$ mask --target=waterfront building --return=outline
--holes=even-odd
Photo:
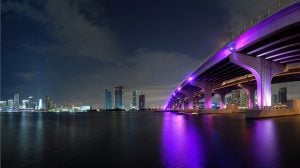
[[[38,108],[39,110],[44,109],[44,104],[43,101],[44,103],[43,99],[39,99]]]
[[[123,93],[123,88],[122,86],[118,86],[114,88],[115,104],[115,108],[120,109],[124,109]]]
[[[13,105],[15,110],[19,110],[20,103],[19,102],[19,94],[18,93],[14,95],[14,102],[13,100],[14,105]]]
[[[14,107],[14,100],[12,99],[8,99],[8,105],[7,105],[9,109],[13,109]]]
[[[29,100],[22,100],[22,108],[25,109],[29,108]]]
[[[28,99],[28,105],[29,103],[28,108],[34,109],[33,101],[33,97],[31,96],[29,96]]]
[[[105,90],[105,109],[108,109],[106,110],[111,109],[112,109],[112,92],[106,89]]]
[[[46,110],[50,110],[51,108],[51,100],[49,96],[46,96],[45,99],[45,107],[44,105],[45,109]]]
[[[0,101],[0,109],[4,109],[7,108],[7,102],[5,101]]]
[[[145,96],[146,95],[143,94],[139,95],[139,110],[145,109]]]
[[[287,104],[287,88],[285,87],[281,88],[280,87],[278,94],[278,103],[283,104]]]
[[[272,98],[273,102],[273,105],[277,105],[278,103],[278,95],[277,94],[273,94],[273,100]]]
[[[240,105],[240,90],[233,90],[232,93],[232,103],[238,105]]]
[[[131,109],[137,109],[137,90],[134,90],[132,93],[132,104]]]

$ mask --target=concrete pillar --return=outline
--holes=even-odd
[[[193,109],[193,97],[189,97],[188,100],[188,109]]]
[[[220,109],[224,109],[226,104],[225,103],[225,97],[229,92],[230,94],[231,90],[224,88],[226,89],[219,90],[214,92],[220,96]]]
[[[198,87],[202,89],[204,93],[204,107],[207,108],[211,108],[212,104],[212,91],[213,87],[216,87],[220,85],[219,83],[208,82],[200,81],[194,81],[189,84],[191,84]]]
[[[187,104],[184,109],[193,109],[193,93],[185,90],[181,90],[178,92],[182,93],[187,100],[187,102],[186,100]]]
[[[265,58],[254,57],[239,53],[233,53],[230,57],[230,61],[235,64],[240,66],[251,72],[255,77],[257,84],[257,105],[261,108],[265,106],[271,106],[271,83],[272,77],[276,74],[284,71],[286,66],[275,62],[264,59]]]
[[[239,87],[244,89],[249,96],[248,105],[249,109],[253,108],[254,107],[255,99],[255,94],[256,86],[243,84],[238,84]]]

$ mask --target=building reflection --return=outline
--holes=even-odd
[[[203,152],[204,152],[202,140],[194,124],[191,120],[188,120],[187,116],[181,115],[174,115],[170,113],[165,113],[163,118],[162,139],[161,155],[162,161],[166,167],[203,167],[204,163]]]

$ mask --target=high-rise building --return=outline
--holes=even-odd
[[[14,102],[14,108],[15,110],[19,110],[20,103],[19,102],[19,94],[18,93],[14,95],[14,99],[13,104]]]
[[[46,96],[45,99],[45,110],[50,110],[51,108],[51,100],[49,96]]]
[[[122,86],[118,86],[114,88],[115,104],[115,108],[120,109],[124,109],[123,94],[123,88]]]
[[[145,96],[146,95],[143,94],[139,95],[139,110],[145,109]]]
[[[38,108],[39,110],[44,109],[44,103],[43,99],[39,99]]]
[[[232,103],[238,105],[240,105],[240,90],[233,90],[232,93]]]
[[[34,109],[33,100],[33,98],[34,97],[30,96],[28,98],[28,104],[29,104],[28,108]]]
[[[25,109],[29,108],[29,100],[22,100],[22,108]]]
[[[287,88],[285,87],[281,88],[280,87],[278,94],[278,103],[283,104],[287,104]]]
[[[273,102],[273,105],[277,105],[278,103],[278,98],[277,94],[273,94],[273,100],[272,98]]]
[[[132,94],[132,107],[130,108],[134,109],[137,109],[137,90],[134,90]]]
[[[105,90],[105,109],[112,109],[112,92],[106,89]]]
[[[9,109],[13,109],[14,107],[14,103],[13,99],[8,99],[8,107]]]
[[[2,109],[3,111],[3,109],[7,108],[7,102],[5,101],[0,101],[0,109]]]

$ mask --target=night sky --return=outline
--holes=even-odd
[[[113,90],[114,86],[121,85],[125,87],[126,105],[128,107],[133,88],[146,93],[146,101],[148,106],[162,106],[173,89],[206,58],[212,53],[222,40],[228,37],[236,30],[236,26],[245,23],[252,17],[258,14],[276,1],[266,0],[222,0],[210,1],[136,0],[72,0],[33,0],[13,1],[2,0],[1,11],[2,17],[1,26],[2,39],[1,62],[1,99],[13,98],[14,93],[20,93],[22,99],[31,96],[41,98],[47,95],[51,97],[59,104],[89,104],[95,106],[102,107],[104,102],[104,89]]]

